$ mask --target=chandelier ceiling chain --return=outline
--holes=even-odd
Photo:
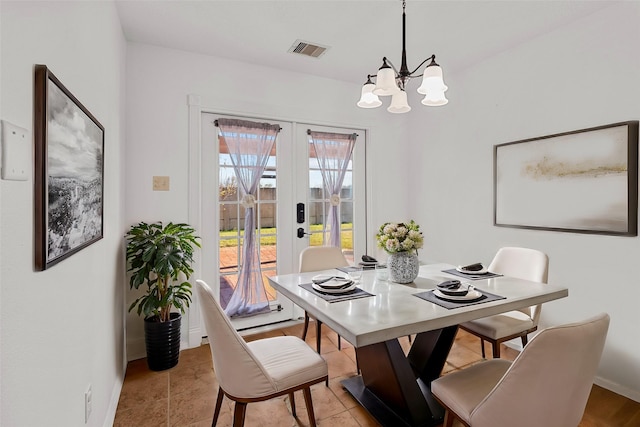
[[[376,75],[369,74],[361,92],[361,97],[357,104],[360,108],[378,108],[382,103],[378,96],[392,96],[391,104],[386,110],[392,113],[404,113],[412,110],[407,101],[406,86],[411,78],[423,77],[421,86],[416,91],[426,96],[421,103],[428,106],[438,106],[445,105],[448,101],[444,93],[449,88],[444,84],[442,70],[435,60],[435,54],[423,61],[411,72],[408,67],[406,56],[406,1],[402,0],[402,48],[401,65],[399,71],[387,57],[383,57],[383,62]],[[421,67],[429,61],[422,74],[416,74]],[[375,83],[370,79],[375,78]]]

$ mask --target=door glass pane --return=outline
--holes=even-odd
[[[325,226],[330,206],[329,201],[329,194],[325,191],[323,179],[314,144],[310,140],[308,145],[309,159],[309,197],[308,201],[310,232],[310,246],[327,244],[328,237]],[[349,261],[353,261],[353,211],[353,175],[353,162],[351,158],[348,162],[340,194],[341,201],[339,210],[341,229],[341,246],[345,255]]]
[[[310,200],[315,200],[319,199],[321,200],[325,198],[324,192],[323,179],[320,170],[316,169],[318,168],[317,160],[313,158],[313,162],[315,162],[315,169],[310,168],[309,173],[309,181],[310,185],[309,192],[309,196]]]
[[[230,157],[226,152],[226,144],[219,144],[219,193],[218,197],[220,209],[219,250],[220,298],[221,306],[225,308],[237,284],[239,272],[242,264],[242,248],[246,210],[240,199],[240,193]],[[267,276],[276,274],[276,201],[277,197],[276,180],[276,155],[275,144],[265,170],[260,180],[254,212],[256,216],[256,232],[259,256],[263,275],[263,282],[270,300],[274,300],[277,296],[275,291],[268,285]]]

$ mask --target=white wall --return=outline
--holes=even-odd
[[[125,223],[129,225],[141,221],[189,221],[188,154],[188,94],[200,96],[203,109],[216,112],[236,112],[252,117],[265,117],[332,125],[344,125],[368,130],[368,185],[372,216],[369,226],[370,254],[375,250],[372,238],[379,225],[387,220],[407,220],[408,194],[398,190],[398,183],[406,183],[410,175],[405,162],[408,157],[407,116],[392,115],[381,109],[373,111],[360,109],[355,106],[360,94],[360,86],[331,80],[202,55],[138,44],[129,44],[127,51],[127,119],[126,174],[127,178]],[[129,359],[144,357],[143,322],[134,312],[127,317],[127,350]],[[169,175],[171,182],[169,192],[152,192],[153,175]],[[187,315],[183,321],[183,343],[187,328],[198,322]],[[128,297],[131,302],[137,294],[129,291]],[[203,245],[217,245],[217,242],[202,241]]]
[[[1,118],[28,129],[33,136],[33,84],[35,64],[45,64],[103,125],[105,130],[104,238],[44,272],[34,272],[33,215],[33,172],[27,182],[0,181],[2,208],[0,213],[1,289],[0,317],[2,350],[0,424],[4,426],[93,426],[110,425],[114,415],[124,370],[124,297],[123,214],[124,76],[125,44],[115,7],[111,2],[3,2],[1,8]],[[84,394],[90,383],[93,391],[93,412],[87,424],[84,419]]]
[[[463,73],[448,78],[450,103],[444,108],[429,114],[429,122],[412,120],[411,136],[419,155],[415,157],[420,179],[414,180],[414,193],[423,195],[413,200],[414,209],[425,229],[428,256],[456,263],[490,261],[498,248],[507,244],[541,249],[550,255],[550,282],[569,287],[569,298],[546,304],[542,312],[541,327],[581,319],[603,311],[611,314],[611,325],[599,372],[598,383],[640,402],[640,344],[637,339],[637,315],[640,298],[640,238],[605,236],[493,227],[493,145],[518,140],[640,118],[640,56],[637,49],[640,43],[640,2],[623,2],[480,63]],[[597,193],[583,197],[598,197]]]

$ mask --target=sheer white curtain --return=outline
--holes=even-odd
[[[341,247],[340,210],[340,195],[345,175],[349,165],[357,136],[357,134],[347,134],[320,132],[308,130],[308,134],[313,144],[315,150],[316,156],[323,179],[324,188],[329,197],[329,210],[326,218],[324,227],[329,238],[325,238],[325,245]]]
[[[224,312],[229,316],[249,316],[269,311],[268,296],[264,287],[260,263],[259,246],[256,241],[256,215],[255,208],[259,183],[281,126],[243,120],[219,118],[215,123],[220,129],[219,138],[226,144],[242,196],[242,204],[245,209],[245,216],[242,255],[237,285]]]

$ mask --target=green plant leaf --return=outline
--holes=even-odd
[[[192,301],[191,296],[191,284],[187,281],[177,283],[181,275],[188,279],[193,272],[192,265],[194,261],[193,255],[195,247],[200,247],[199,237],[195,235],[195,229],[184,223],[169,223],[165,226],[160,222],[149,224],[141,222],[132,226],[125,236],[127,242],[126,257],[129,267],[127,271],[131,274],[129,282],[131,289],[137,289],[145,283],[147,287],[146,293],[131,304],[129,311],[136,307],[138,314],[147,317],[159,315],[161,321],[169,320],[171,307],[183,313]]]

